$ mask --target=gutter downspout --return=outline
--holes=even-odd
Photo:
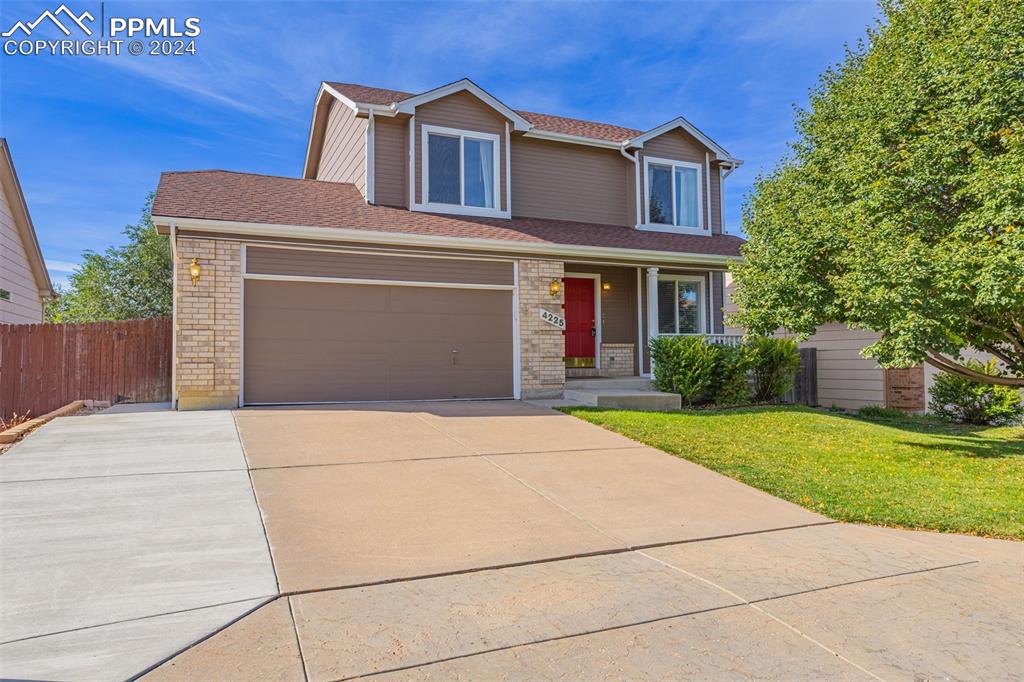
[[[725,179],[735,171],[738,166],[735,162],[730,162],[727,169],[727,172],[720,171],[720,190],[719,194],[720,200],[720,212],[722,224],[722,234],[729,234],[726,230],[725,212],[724,208],[725,200],[725,188],[724,183]]]
[[[178,270],[176,240],[177,223],[172,221],[169,228],[170,247],[172,264],[172,328],[171,351],[171,409],[177,409],[176,377],[176,370],[177,366],[176,357],[177,315],[178,304],[177,297]]]
[[[641,209],[640,198],[641,194],[640,187],[640,171],[638,159],[638,152],[631,154],[627,153],[624,145],[619,148],[621,155],[633,163],[635,171],[634,201],[635,205],[635,223],[634,227],[638,229],[641,223]]]

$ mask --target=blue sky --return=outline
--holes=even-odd
[[[803,104],[820,71],[841,58],[845,44],[858,40],[878,12],[872,1],[553,3],[361,2],[105,2],[106,16],[200,17],[202,29],[195,56],[0,56],[0,131],[8,139],[43,250],[55,281],[63,282],[85,249],[100,250],[122,241],[122,226],[136,221],[145,196],[156,187],[160,171],[215,168],[291,176],[300,174],[313,99],[320,80],[346,81],[419,92],[467,76],[515,108],[578,117],[647,129],[681,114],[747,163],[727,181],[727,227],[739,232],[742,200],[759,170],[774,166],[793,135],[792,106]],[[0,9],[2,30],[60,4],[4,0]],[[100,3],[68,1],[71,10],[99,15]]]

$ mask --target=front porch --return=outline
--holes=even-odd
[[[620,409],[656,411],[676,410],[681,408],[681,397],[677,394],[657,391],[652,385],[651,379],[641,376],[612,378],[567,378],[564,393],[565,400],[584,405]]]
[[[586,385],[575,380],[625,379],[631,391],[650,378],[649,340],[660,335],[701,335],[713,343],[734,345],[740,342],[742,336],[725,334],[723,311],[725,296],[723,270],[672,267],[600,265],[566,262],[559,284],[565,322],[563,360],[567,393]],[[603,385],[605,392],[622,389],[612,382]]]

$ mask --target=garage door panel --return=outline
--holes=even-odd
[[[512,293],[508,290],[492,290],[278,281],[250,279],[245,283],[244,376],[245,403],[261,403],[511,397],[513,393]]]

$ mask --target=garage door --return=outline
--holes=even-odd
[[[513,291],[509,288],[473,288],[360,283],[340,281],[291,281],[246,275],[244,298],[244,400],[246,404],[481,398],[513,397]]]

